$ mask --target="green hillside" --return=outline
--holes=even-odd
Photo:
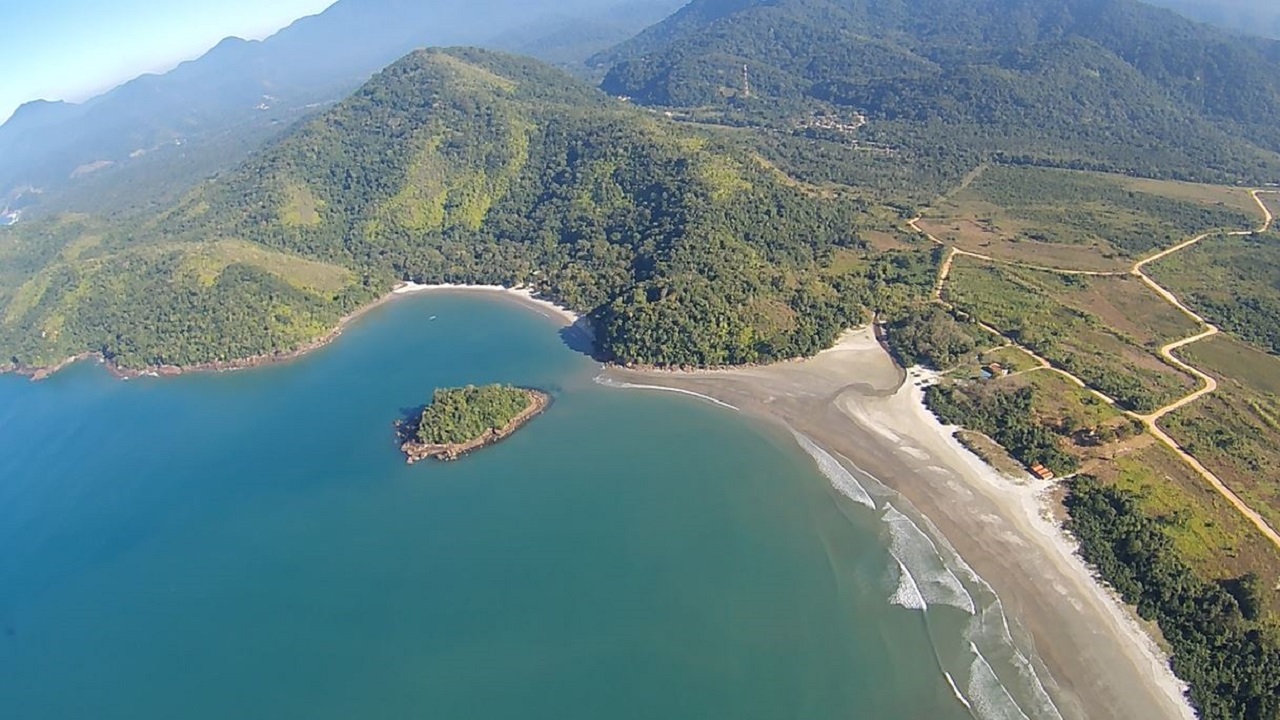
[[[396,280],[529,284],[591,317],[599,328],[599,352],[621,362],[716,365],[812,354],[830,343],[841,329],[928,287],[935,260],[926,252],[871,253],[858,238],[858,227],[870,221],[863,205],[839,196],[820,198],[722,141],[622,104],[536,61],[475,50],[418,51],[384,71],[344,103],[297,128],[231,173],[200,187],[177,205],[134,227],[71,219],[16,228],[0,246],[14,258],[0,294],[0,356],[19,366],[42,366],[82,352],[100,352],[122,366],[181,365],[292,350],[327,331],[341,315],[386,290]]]
[[[861,141],[912,152],[967,151],[1013,161],[1186,179],[1261,182],[1280,178],[1280,63],[1280,42],[1240,38],[1132,0],[835,0],[696,0],[675,16],[592,61],[608,70],[603,88],[643,104],[682,107],[724,107],[741,117],[772,123],[791,121],[825,103],[864,114],[868,122],[857,135]]]

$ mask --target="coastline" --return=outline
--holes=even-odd
[[[405,281],[397,284],[386,294],[339,319],[334,328],[324,335],[293,350],[224,361],[215,361],[184,366],[170,365],[153,366],[139,370],[121,368],[108,360],[99,352],[82,353],[50,366],[28,368],[24,367],[0,366],[0,374],[10,373],[27,377],[33,381],[42,381],[79,362],[94,361],[103,364],[108,372],[117,379],[126,380],[144,377],[174,377],[190,373],[231,372],[296,360],[337,340],[348,326],[366,314],[388,303],[409,295],[431,292],[483,293],[517,302],[566,327],[577,327],[590,338],[592,331],[589,322],[574,311],[538,297],[535,290],[529,287],[508,288],[500,285],[433,284],[429,285]]]
[[[809,359],[733,369],[680,371],[607,367],[600,376],[614,385],[695,395],[734,410],[781,425],[834,456],[853,459],[883,485],[904,498],[929,521],[994,593],[1015,623],[1019,647],[1030,647],[1047,672],[1044,683],[1063,717],[1195,718],[1163,653],[1117,597],[1099,583],[1075,552],[1075,543],[1048,514],[1046,496],[1054,484],[1003,475],[965,448],[923,404],[923,387],[931,374],[898,368],[869,327],[845,333],[833,347]],[[327,335],[291,352],[196,366],[124,371],[105,363],[115,377],[170,376],[193,372],[226,372],[293,360],[336,340],[349,324],[389,301],[424,292],[481,293],[517,302],[562,325],[590,332],[589,323],[577,314],[538,297],[530,287],[403,283],[345,317]],[[19,372],[39,381],[80,360],[103,358],[84,354],[45,369]]]
[[[1164,654],[1128,607],[1096,578],[1076,553],[1076,544],[1050,515],[1049,496],[1054,483],[1003,475],[964,447],[924,404],[924,389],[933,375],[917,369],[903,374],[869,328],[845,333],[836,346],[812,358],[753,368],[674,372],[608,367],[600,377],[608,384],[699,395],[800,434],[831,456],[848,458],[893,493],[904,498],[929,521],[979,579],[989,586],[1014,626],[1012,633],[1022,653],[1030,648],[1043,683],[1058,712],[1065,718],[1123,717],[1138,720],[1195,717]]]

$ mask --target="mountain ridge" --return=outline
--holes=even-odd
[[[920,121],[930,114],[977,136],[1000,123],[1013,141],[994,136],[975,142],[982,152],[1032,157],[1038,152],[1034,137],[1017,138],[1032,129],[1063,148],[1095,144],[1088,155],[1071,161],[1145,175],[1190,149],[1179,178],[1267,182],[1279,176],[1280,106],[1280,42],[1236,37],[1162,9],[1127,0],[884,0],[696,0],[676,14],[617,47],[592,57],[592,65],[607,68],[603,88],[642,104],[680,107],[723,106],[793,113],[815,99],[866,113],[869,131],[898,120]],[[1150,145],[1150,138],[1163,138],[1160,163],[1146,163],[1123,148]],[[743,66],[749,73],[753,96],[748,103],[742,92]],[[1092,115],[1100,107],[1112,107],[1112,121]],[[1212,175],[1196,175],[1201,167],[1212,169]],[[1225,172],[1223,157],[1237,167]]]
[[[831,342],[843,327],[929,286],[929,252],[871,253],[857,229],[873,222],[862,203],[846,197],[819,198],[714,136],[623,104],[555,68],[532,60],[470,48],[418,50],[379,73],[350,98],[298,125],[241,164],[140,223],[69,218],[17,227],[16,246],[34,252],[0,264],[0,346],[11,367],[34,368],[93,351],[123,368],[196,365],[291,352],[321,336],[343,315],[379,296],[397,280],[531,286],[590,317],[599,331],[597,350],[615,361],[670,365],[732,364],[812,354]]]
[[[616,16],[630,31],[659,18],[676,0],[569,0],[548,13],[518,0],[441,0],[427,4],[397,0],[341,0],[323,12],[297,20],[263,41],[227,38],[196,59],[182,63],[167,73],[142,75],[84,103],[61,105],[41,121],[0,124],[0,197],[17,187],[36,186],[50,195],[79,187],[69,181],[72,171],[84,165],[107,162],[120,166],[163,159],[167,175],[182,179],[164,186],[186,185],[219,168],[216,156],[237,157],[321,104],[340,99],[374,73],[416,47],[435,44],[484,44],[504,34],[510,43],[535,42],[539,31],[536,23],[552,15],[560,19],[556,29],[595,18]],[[195,147],[152,155],[174,143],[197,144],[208,139],[216,148],[208,151]],[[230,145],[221,138],[231,132],[241,137]],[[568,39],[542,48],[556,53]],[[604,42],[616,40],[616,35],[603,34]]]

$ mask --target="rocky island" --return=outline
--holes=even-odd
[[[398,423],[402,449],[410,465],[428,458],[451,461],[473,451],[493,444],[509,436],[548,407],[552,401],[549,394],[533,389],[494,384],[480,387],[472,386],[436,390],[431,401],[418,416]]]

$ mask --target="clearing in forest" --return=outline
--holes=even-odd
[[[1058,275],[993,264],[961,256],[956,258],[943,297],[963,312],[991,326],[1118,401],[1123,408],[1148,413],[1191,392],[1198,388],[1197,380],[1165,363],[1153,348],[1145,346],[1139,335],[1154,337],[1156,329],[1174,321],[1158,309],[1159,298],[1151,295],[1151,307],[1155,318],[1150,324],[1140,318],[1130,324],[1134,334],[1111,326],[1109,321],[1089,310],[1090,287],[1096,278]],[[1058,298],[1065,295],[1077,305]]]
[[[926,212],[919,226],[935,237],[962,250],[1010,262],[1089,272],[1126,272],[1135,260],[1156,250],[1213,229],[1247,229],[1258,225],[1258,209],[1246,189],[1139,179],[1097,173],[1016,166],[994,166],[977,176],[968,186],[944,198]]]

